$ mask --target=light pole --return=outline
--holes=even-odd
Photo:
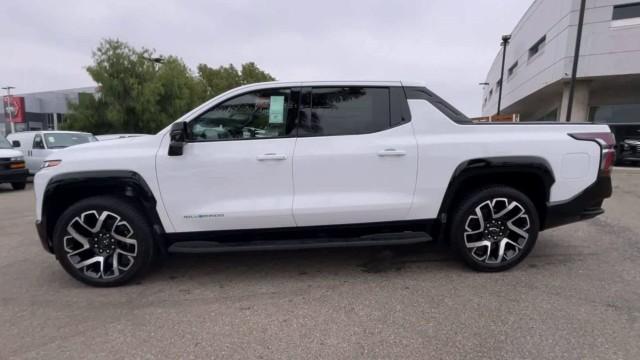
[[[7,90],[7,100],[10,107],[12,103],[11,94],[10,92],[11,90],[16,88],[12,86],[5,86],[7,87],[2,87],[2,89]],[[15,133],[15,124],[13,123],[12,116],[12,111],[10,110],[5,112],[8,113],[11,131],[11,133]]]
[[[576,42],[574,52],[574,56],[572,69],[572,73],[568,98],[567,110],[566,115],[566,122],[570,121],[572,113],[572,107],[574,95],[577,72],[579,57],[582,32],[584,20],[585,8],[586,0],[581,0],[579,15],[578,25],[577,29]]]
[[[511,35],[503,35],[502,38],[501,46],[503,47],[502,52],[502,53],[501,76],[499,82],[500,87],[499,88],[498,102],[497,109],[497,114],[495,115],[500,115],[501,109],[501,104],[502,92],[504,81],[504,69],[505,65],[506,53],[507,46],[511,38]]]

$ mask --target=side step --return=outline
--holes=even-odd
[[[431,237],[425,233],[415,232],[404,232],[402,233],[391,233],[365,236],[357,238],[344,238],[308,239],[286,240],[262,241],[230,242],[202,241],[187,241],[177,242],[171,245],[168,250],[171,253],[213,253],[255,251],[286,250],[350,247],[363,247],[378,246],[401,245],[421,243],[430,241]]]

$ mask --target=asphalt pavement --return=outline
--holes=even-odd
[[[346,249],[203,255],[173,255],[138,282],[124,287],[104,289],[90,288],[70,278],[40,245],[34,227],[34,197],[30,186],[24,191],[12,191],[7,185],[0,185],[0,359],[129,359],[134,358],[315,359],[450,359],[478,358],[497,359],[640,359],[640,170],[617,170],[614,176],[614,196],[605,203],[606,213],[595,219],[543,232],[529,258],[511,271],[493,274],[476,273],[466,268],[446,250],[434,245],[357,249]]]

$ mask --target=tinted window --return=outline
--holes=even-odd
[[[310,97],[307,92],[303,97],[303,110],[300,114],[298,136],[305,136],[355,135],[375,132],[387,129],[390,125],[389,88],[343,87],[341,88],[313,88]]]
[[[514,73],[518,65],[518,63],[517,61],[509,67],[508,72],[508,77],[512,76]]]
[[[590,121],[597,123],[640,123],[640,104],[622,104],[620,105],[611,105],[595,106],[591,108],[590,115]]]
[[[32,148],[35,149],[44,149],[44,144],[42,138],[40,134],[36,134],[38,135],[35,135]]]
[[[614,6],[612,19],[615,20],[625,19],[632,18],[640,17],[640,3],[634,3],[630,4],[626,4],[622,5]]]
[[[260,138],[270,138],[286,136],[290,134],[297,109],[297,101],[292,101],[291,91],[287,89],[266,89],[236,97],[216,106],[189,123],[189,140],[194,141],[203,141]]]
[[[540,50],[542,50],[545,44],[546,40],[546,35],[545,35],[534,44],[529,50],[529,58],[533,57],[534,56],[539,53]]]

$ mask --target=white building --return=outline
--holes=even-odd
[[[93,96],[99,91],[96,86],[61,90],[46,91],[32,93],[16,94],[12,97],[20,97],[24,98],[24,121],[20,123],[15,124],[16,131],[44,130],[58,130],[59,126],[64,123],[65,117],[69,110],[69,103],[77,103],[81,96]],[[4,111],[0,110],[0,135],[4,135],[10,132],[10,125]]]
[[[580,0],[535,0],[513,30],[506,52],[501,113],[506,114],[518,113],[521,121],[533,120],[565,120],[579,13]],[[590,121],[612,123],[640,123],[640,2],[627,0],[587,0],[571,121]],[[499,51],[487,75],[483,98],[482,114],[486,116],[496,114],[502,61],[502,50]]]

